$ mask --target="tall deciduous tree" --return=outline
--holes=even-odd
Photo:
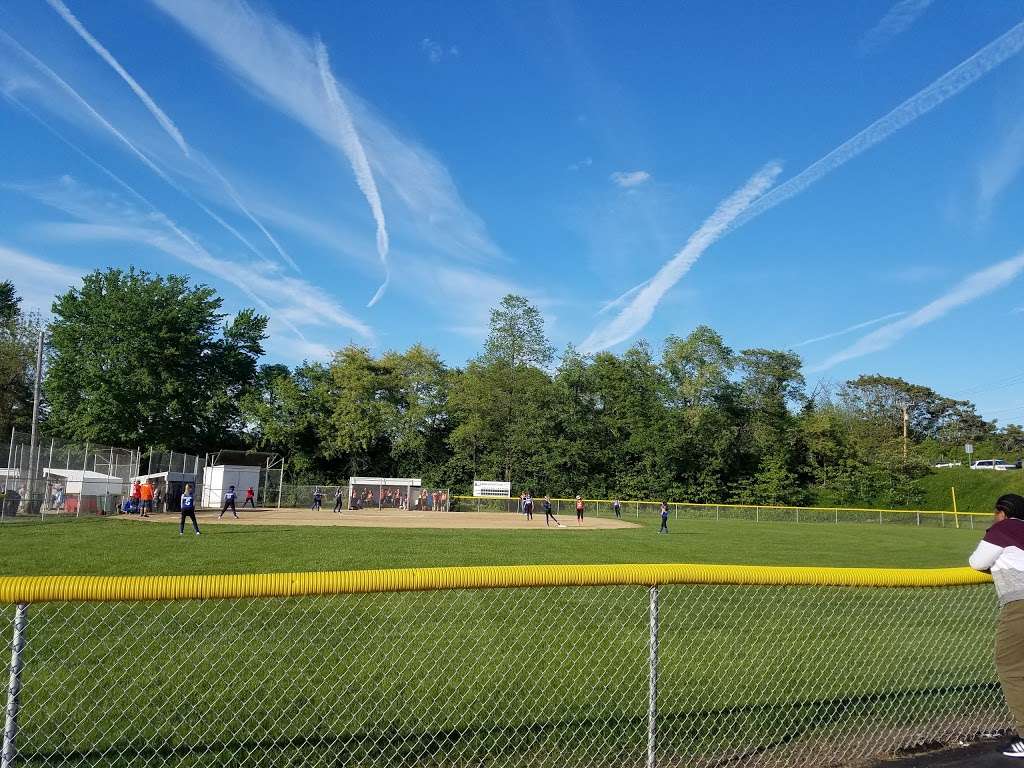
[[[38,315],[24,312],[20,305],[20,300],[11,281],[2,281],[0,285],[0,434],[8,434],[12,428],[26,431],[30,430],[33,398],[33,384],[35,377],[35,350],[41,323]]]
[[[45,384],[51,432],[64,436],[119,445],[147,445],[195,451],[237,443],[243,428],[238,404],[256,378],[256,364],[263,351],[267,319],[245,309],[225,326],[221,299],[206,285],[191,286],[187,277],[173,275],[162,277],[135,270],[110,269],[85,275],[81,286],[58,296],[53,305],[54,318],[50,327],[51,346]]]
[[[524,297],[508,293],[491,313],[489,332],[480,361],[486,369],[491,386],[505,416],[506,429],[502,441],[505,447],[504,479],[511,479],[522,449],[520,443],[525,436],[523,427],[531,416],[530,409],[525,407],[530,401],[528,389],[525,385],[537,377],[531,375],[531,369],[548,367],[554,357],[554,351],[545,334],[543,319],[538,310]]]

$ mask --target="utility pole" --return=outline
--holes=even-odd
[[[903,428],[902,436],[903,438],[903,456],[904,462],[908,459],[908,424],[909,418],[907,405],[905,404],[901,406],[902,410]]]
[[[42,356],[44,337],[44,331],[40,329],[36,354],[34,393],[30,443],[30,450],[28,466],[29,475],[26,490],[28,510],[31,510],[35,481],[34,473],[36,461],[35,457],[37,449],[38,435],[38,423],[40,399],[40,389],[42,373]]]

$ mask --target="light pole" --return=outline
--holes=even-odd
[[[31,512],[31,508],[35,482],[35,469],[38,434],[38,422],[40,399],[40,389],[42,373],[42,356],[44,337],[44,331],[40,330],[37,346],[36,357],[34,391],[33,407],[30,442],[30,450],[28,466],[27,499],[28,508]]]

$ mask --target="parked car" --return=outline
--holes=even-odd
[[[1007,462],[1001,459],[978,460],[972,463],[970,468],[973,470],[988,470],[1005,471],[1016,468],[1016,465]]]

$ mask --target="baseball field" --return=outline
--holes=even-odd
[[[647,737],[648,607],[645,587],[589,588],[470,590],[307,598],[37,605],[30,608],[19,759],[23,765],[325,766],[642,765]],[[884,753],[881,745],[914,743],[960,729],[965,714],[981,728],[1002,718],[987,645],[995,609],[988,587],[896,590],[696,585],[663,589],[659,749],[663,765],[845,765],[837,755]],[[0,528],[0,566],[5,574],[216,574],[462,565],[674,562],[919,568],[963,565],[981,530],[897,525],[671,520],[665,536],[652,515],[630,520],[565,518],[559,528],[515,514],[372,512],[335,514],[304,510],[244,510],[239,520],[200,514],[201,536],[178,533],[177,518],[97,518]]]

